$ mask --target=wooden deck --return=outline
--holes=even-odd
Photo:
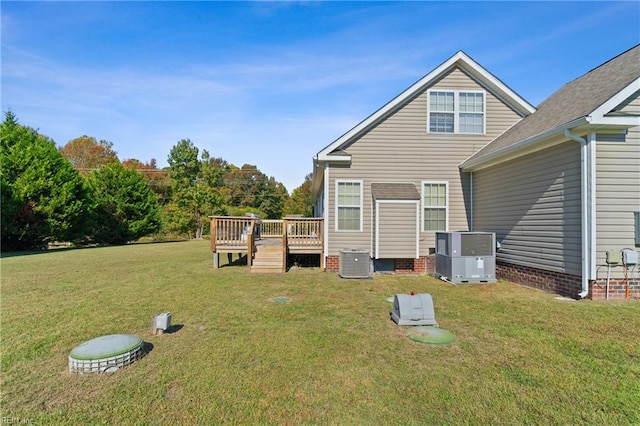
[[[320,254],[320,266],[324,268],[323,248],[324,244],[323,218],[288,218],[280,220],[258,220],[248,217],[211,216],[211,249],[213,253],[213,261],[215,269],[219,267],[219,254],[224,253],[237,253],[246,255],[248,265],[253,272],[286,272],[288,254]]]

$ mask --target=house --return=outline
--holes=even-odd
[[[459,165],[523,118],[533,113],[535,109],[506,85],[464,53],[460,51],[321,151],[315,156],[312,189],[316,202],[315,215],[324,218],[326,268],[330,271],[338,271],[340,250],[347,248],[360,248],[368,250],[376,270],[422,273],[432,269],[430,256],[435,246],[435,230],[471,230],[471,173],[461,173]]]
[[[436,231],[463,230],[495,232],[501,247],[497,254],[499,277],[574,296],[599,293],[604,252],[634,246],[634,223],[640,210],[640,144],[638,95],[640,68],[639,47],[634,48],[563,87],[536,109],[463,52],[459,52],[318,153],[314,159],[313,188],[316,216],[324,218],[324,253],[327,271],[338,271],[341,250],[351,248],[368,250],[375,271],[423,273],[432,272]],[[613,288],[621,287],[623,268],[606,268]],[[632,293],[640,293],[636,279],[630,286]]]
[[[640,296],[638,265],[625,268],[622,261],[611,267],[606,263],[608,251],[616,258],[624,248],[635,253],[640,244],[640,44],[563,86],[540,105],[535,113],[523,119],[461,164],[460,170],[473,176],[473,228],[495,232],[502,246],[497,255],[499,276],[566,295],[598,298]]]

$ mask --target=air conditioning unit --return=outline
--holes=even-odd
[[[369,252],[362,249],[342,249],[340,253],[339,276],[343,278],[357,278],[361,279],[370,277]]]
[[[435,269],[436,275],[453,283],[485,283],[496,282],[495,259],[496,251],[495,234],[486,232],[436,232],[436,265]]]

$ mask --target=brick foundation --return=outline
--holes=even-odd
[[[609,293],[608,300],[615,299],[621,300],[627,298],[627,281],[623,279],[611,279],[609,283]],[[591,289],[592,299],[597,300],[603,300],[607,299],[607,289],[606,278],[604,279],[599,279],[591,283]],[[640,279],[629,279],[628,290],[628,299],[640,299]]]
[[[529,267],[518,265],[508,264],[501,262],[497,262],[496,267],[496,274],[498,278],[533,287],[565,296],[575,298],[582,289],[582,282],[580,276],[555,272]]]
[[[340,264],[339,256],[328,256],[326,259],[326,263],[325,270],[328,272],[339,272],[339,262]]]
[[[580,276],[555,272],[535,268],[496,262],[496,274],[498,278],[510,281],[568,297],[577,298],[582,289],[582,282]],[[434,260],[431,256],[415,259],[394,259],[394,274],[425,274],[434,272]],[[609,299],[625,299],[627,292],[627,282],[623,279],[611,279],[609,285]],[[597,300],[606,300],[606,278],[590,282],[590,291],[588,297]],[[640,299],[640,278],[629,279],[629,299]],[[339,272],[340,256],[328,256],[326,260],[326,272]]]
[[[425,274],[433,271],[433,260],[429,257],[421,257],[417,259],[394,259],[394,273],[399,274]],[[339,272],[340,260],[339,256],[328,256],[326,259],[326,272]]]
[[[394,273],[399,274],[427,274],[427,268],[428,262],[426,257],[421,257],[417,259],[394,259]]]
[[[496,274],[498,278],[541,289],[550,292],[573,298],[577,298],[582,289],[582,280],[580,276],[544,270],[536,268],[528,267],[497,262],[496,269]],[[622,299],[626,298],[627,288],[626,280],[610,280],[609,289],[609,299]],[[600,279],[596,281],[590,281],[589,286],[590,290],[587,297],[597,300],[602,300],[606,299],[606,280]],[[629,280],[629,298],[640,299],[640,279]]]

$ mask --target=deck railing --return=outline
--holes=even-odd
[[[324,223],[322,218],[288,218],[281,220],[257,220],[253,218],[243,217],[211,216],[211,248],[214,255],[214,264],[217,265],[217,253],[247,253],[248,265],[251,265],[253,254],[256,250],[256,239],[282,239],[282,248],[284,257],[289,253],[302,254],[322,254],[324,231]]]
[[[260,230],[259,234],[261,238],[278,238],[282,236],[283,232],[283,221],[281,220],[265,219],[267,220],[260,220],[259,223]]]
[[[323,218],[296,218],[294,219],[284,219],[284,223],[283,226],[286,227],[286,231],[288,246],[296,249],[313,248],[317,249],[323,247],[323,237],[324,233],[323,228]]]
[[[213,216],[211,218],[211,231],[210,229],[212,251],[215,252],[220,248],[238,248],[249,252],[253,250],[254,238],[254,230],[256,219],[252,218],[242,217]]]

